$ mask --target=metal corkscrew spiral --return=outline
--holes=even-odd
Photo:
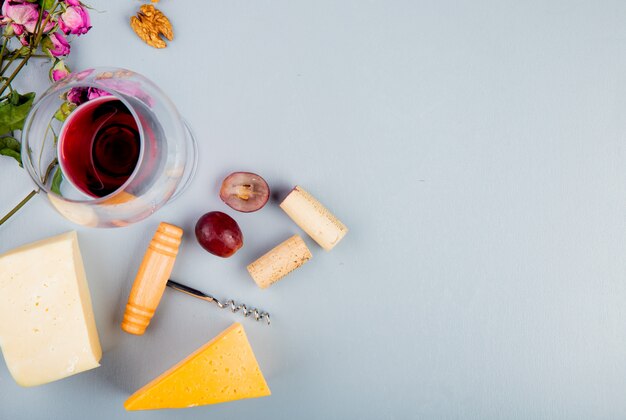
[[[177,282],[170,279],[166,282],[167,286],[175,290],[206,301],[214,303],[221,309],[228,308],[234,313],[241,311],[244,317],[253,316],[256,321],[261,321],[266,320],[267,324],[270,325],[270,314],[266,312],[261,311],[256,308],[249,308],[244,304],[237,304],[232,300],[230,300],[223,302],[212,296]]]

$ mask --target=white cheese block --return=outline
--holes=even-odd
[[[87,283],[76,232],[71,232],[20,247],[0,256],[0,347],[11,375],[20,386],[33,386],[43,384],[97,367],[102,354],[97,332]]]

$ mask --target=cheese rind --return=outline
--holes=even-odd
[[[183,408],[265,396],[271,394],[259,367],[242,325],[237,322],[183,360],[137,391],[123,404],[127,410],[144,410],[170,408]]]
[[[43,384],[97,367],[102,354],[91,304],[91,300],[75,231],[64,234],[20,247],[0,256],[0,347],[10,373],[20,386],[33,386]]]

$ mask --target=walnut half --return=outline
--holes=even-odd
[[[164,48],[167,46],[165,42],[161,37],[162,36],[171,41],[173,38],[173,28],[168,18],[159,10],[152,5],[142,5],[137,15],[130,18],[130,25],[137,35],[145,42],[149,45],[155,48]]]

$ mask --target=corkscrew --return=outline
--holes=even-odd
[[[241,311],[244,317],[253,316],[256,321],[266,320],[267,324],[270,325],[270,314],[266,312],[262,312],[255,308],[249,308],[244,304],[237,304],[232,300],[230,300],[223,302],[212,296],[177,282],[170,279],[167,281],[166,285],[174,290],[178,291],[205,301],[214,303],[221,309],[228,308],[234,313]]]
[[[166,286],[203,300],[214,303],[220,308],[228,308],[234,313],[241,311],[245,317],[253,316],[256,321],[266,320],[267,324],[270,324],[270,315],[255,308],[250,309],[245,305],[236,303],[232,300],[223,302],[209,295],[171,280],[168,280],[171,274],[183,235],[183,230],[177,226],[161,222],[149,244],[134,281],[131,289],[121,325],[122,329],[129,334],[142,335],[145,331],[154,315],[164,293]]]

